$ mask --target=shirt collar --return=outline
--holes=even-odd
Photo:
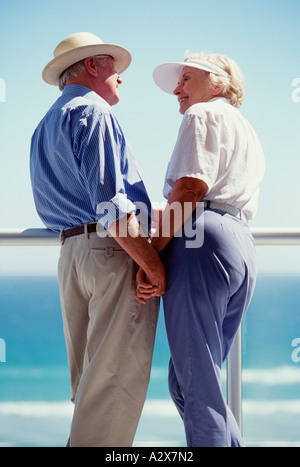
[[[90,89],[89,88],[82,85],[76,84],[69,84],[64,87],[62,94],[63,96],[76,97],[83,97],[89,100],[97,101],[105,105],[110,109],[111,107],[104,99],[95,92]]]
[[[216,96],[218,97],[213,98],[207,102],[213,102],[218,100],[222,101],[221,100],[229,104],[230,104],[230,100],[226,98],[221,96]]]

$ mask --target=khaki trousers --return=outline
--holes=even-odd
[[[149,382],[158,314],[158,299],[154,298],[145,305],[139,304],[134,296],[135,290],[133,283],[133,260],[111,237],[101,238],[95,233],[68,238],[62,247],[58,267],[58,271],[65,336],[71,380],[71,397],[75,405],[70,437],[70,446],[95,447],[99,446],[120,447],[127,447],[132,445],[145,400]]]

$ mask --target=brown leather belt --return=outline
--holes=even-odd
[[[60,235],[61,241],[64,241],[65,239],[80,235],[87,233],[93,233],[97,231],[97,223],[90,223],[90,224],[69,228],[62,230]]]

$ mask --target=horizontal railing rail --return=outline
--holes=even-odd
[[[0,229],[0,246],[59,246],[59,234],[48,229],[32,228],[25,229],[19,228],[14,229]]]
[[[59,234],[50,230],[41,228],[29,228],[27,229],[17,228],[15,229],[0,229],[0,246],[59,246]],[[251,231],[257,245],[300,245],[300,228],[252,228]]]
[[[275,245],[284,245],[288,246],[293,245],[300,245],[300,228],[252,228],[251,231],[257,245],[264,245],[268,246]]]
[[[239,329],[227,360],[227,396],[228,404],[232,411],[241,429],[242,429],[242,348],[241,329]],[[0,246],[60,246],[59,234],[46,229],[34,228],[22,229],[0,229]],[[252,228],[251,231],[255,241],[256,245],[268,246],[277,245],[300,245],[300,228]]]

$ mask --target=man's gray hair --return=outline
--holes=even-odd
[[[64,71],[61,75],[59,79],[59,89],[62,91],[67,83],[71,78],[77,78],[85,69],[85,65],[84,63],[85,59],[82,60],[72,65]],[[94,58],[95,58],[97,62],[100,66],[104,66],[106,61],[110,56],[108,55],[98,55],[93,57]]]

